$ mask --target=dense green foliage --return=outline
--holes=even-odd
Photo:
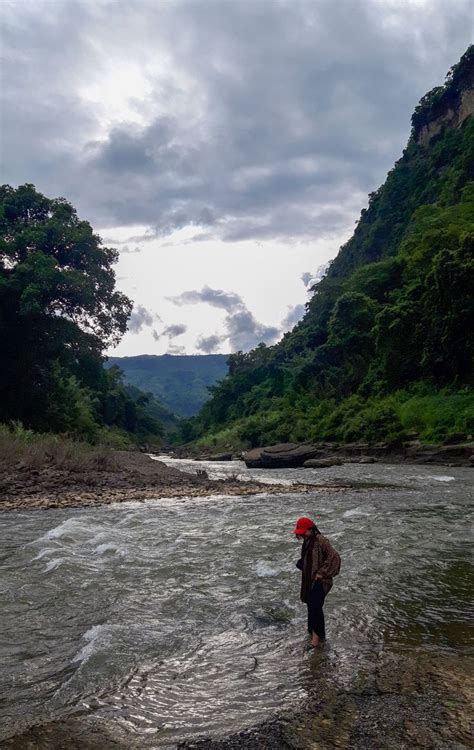
[[[0,374],[0,422],[18,421],[39,432],[56,432],[82,436],[90,440],[109,439],[122,442],[127,440],[127,432],[139,437],[162,434],[161,425],[147,413],[148,397],[142,394],[132,396],[127,390],[117,369],[103,369],[103,351],[110,344],[119,340],[126,328],[132,305],[131,301],[115,289],[115,275],[112,267],[117,258],[117,251],[104,247],[88,222],[79,219],[73,207],[63,199],[49,199],[37,192],[32,184],[15,188],[5,185],[0,187],[0,348],[2,355]]]
[[[263,345],[248,353],[237,352],[229,357],[229,375],[216,387],[198,417],[183,426],[182,440],[255,445],[287,440],[381,440],[400,441],[416,431],[424,440],[446,440],[454,436],[465,439],[474,432],[474,410],[472,397],[474,256],[474,117],[467,117],[460,128],[444,124],[428,143],[417,142],[417,134],[430,117],[443,115],[443,107],[459,105],[462,95],[474,82],[474,46],[449,73],[446,85],[424,97],[414,116],[412,135],[402,157],[391,170],[384,185],[369,197],[369,207],[363,210],[353,237],[343,246],[324,277],[315,287],[304,318],[279,344],[269,348]]]
[[[148,391],[161,401],[169,410],[179,416],[188,417],[196,414],[209,397],[208,387],[213,385],[227,374],[227,355],[221,355],[143,355],[128,357],[110,357],[109,363],[120,367],[127,382],[143,390]]]

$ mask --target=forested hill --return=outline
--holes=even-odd
[[[369,196],[368,208],[363,210],[353,237],[343,246],[323,279],[315,287],[304,318],[279,344],[269,348],[262,344],[252,352],[231,354],[229,375],[215,389],[198,417],[187,424],[182,439],[200,438],[201,442],[258,445],[281,441],[326,440],[338,441],[381,440],[396,442],[417,436],[426,441],[472,438],[474,431],[474,405],[472,396],[474,259],[474,46],[470,48],[448,74],[445,85],[435,88],[422,98],[412,118],[412,129],[408,144],[383,186]]]
[[[228,355],[213,354],[209,355],[147,355],[124,357],[110,357],[106,366],[116,365],[123,371],[126,382],[151,394],[176,415],[188,417],[196,414],[209,397],[208,387],[215,384],[227,374],[227,365]]]

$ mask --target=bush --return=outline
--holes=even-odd
[[[427,442],[445,442],[454,436],[458,439],[471,439],[474,432],[474,398],[472,392],[467,390],[456,393],[445,391],[422,395],[409,395],[398,407],[401,420],[406,431],[414,431],[418,433],[421,439]]]
[[[406,440],[411,433],[416,433],[422,442],[447,442],[451,440],[471,439],[474,432],[474,396],[471,390],[452,391],[448,389],[436,390],[431,384],[422,381],[405,390],[400,390],[389,396],[378,395],[365,399],[356,394],[338,402],[332,399],[318,401],[305,399],[292,406],[283,399],[273,402],[271,412],[263,412],[244,418],[217,432],[204,434],[195,444],[201,448],[210,445],[243,449],[283,442],[327,441],[334,442],[386,442],[394,445]]]
[[[357,414],[345,421],[343,429],[343,438],[345,442],[351,442],[361,440],[371,442],[383,441],[392,444],[400,443],[406,436],[400,419],[395,408],[386,402],[381,402],[369,403]]]

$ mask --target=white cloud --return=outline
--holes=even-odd
[[[95,228],[105,229],[106,243],[120,248],[120,286],[138,302],[119,353],[163,352],[168,343],[155,316],[169,322],[177,311],[169,297],[231,289],[199,305],[182,304],[180,321],[171,325],[186,327],[179,340],[188,352],[200,347],[245,348],[259,339],[270,341],[297,318],[306,299],[300,280],[309,288],[319,278],[321,269],[348,237],[369,192],[379,186],[407,141],[411,113],[422,94],[441,82],[471,41],[472,5],[470,0],[403,2],[396,0],[293,0],[263,3],[176,0],[172,3],[137,2],[130,4],[80,0],[5,3],[2,27],[3,77],[1,91],[3,180],[14,185],[31,181],[48,196],[65,196]]]

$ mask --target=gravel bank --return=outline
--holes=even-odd
[[[288,491],[287,486],[265,484],[235,479],[211,480],[204,476],[198,476],[183,472],[141,453],[115,451],[106,469],[79,471],[59,467],[54,464],[32,468],[21,463],[0,466],[0,510],[76,507],[125,502],[133,500],[143,501],[157,497],[176,497],[220,495],[250,495],[260,493],[281,494]],[[298,485],[300,491],[314,491],[314,486]],[[337,491],[340,487],[327,489]]]

